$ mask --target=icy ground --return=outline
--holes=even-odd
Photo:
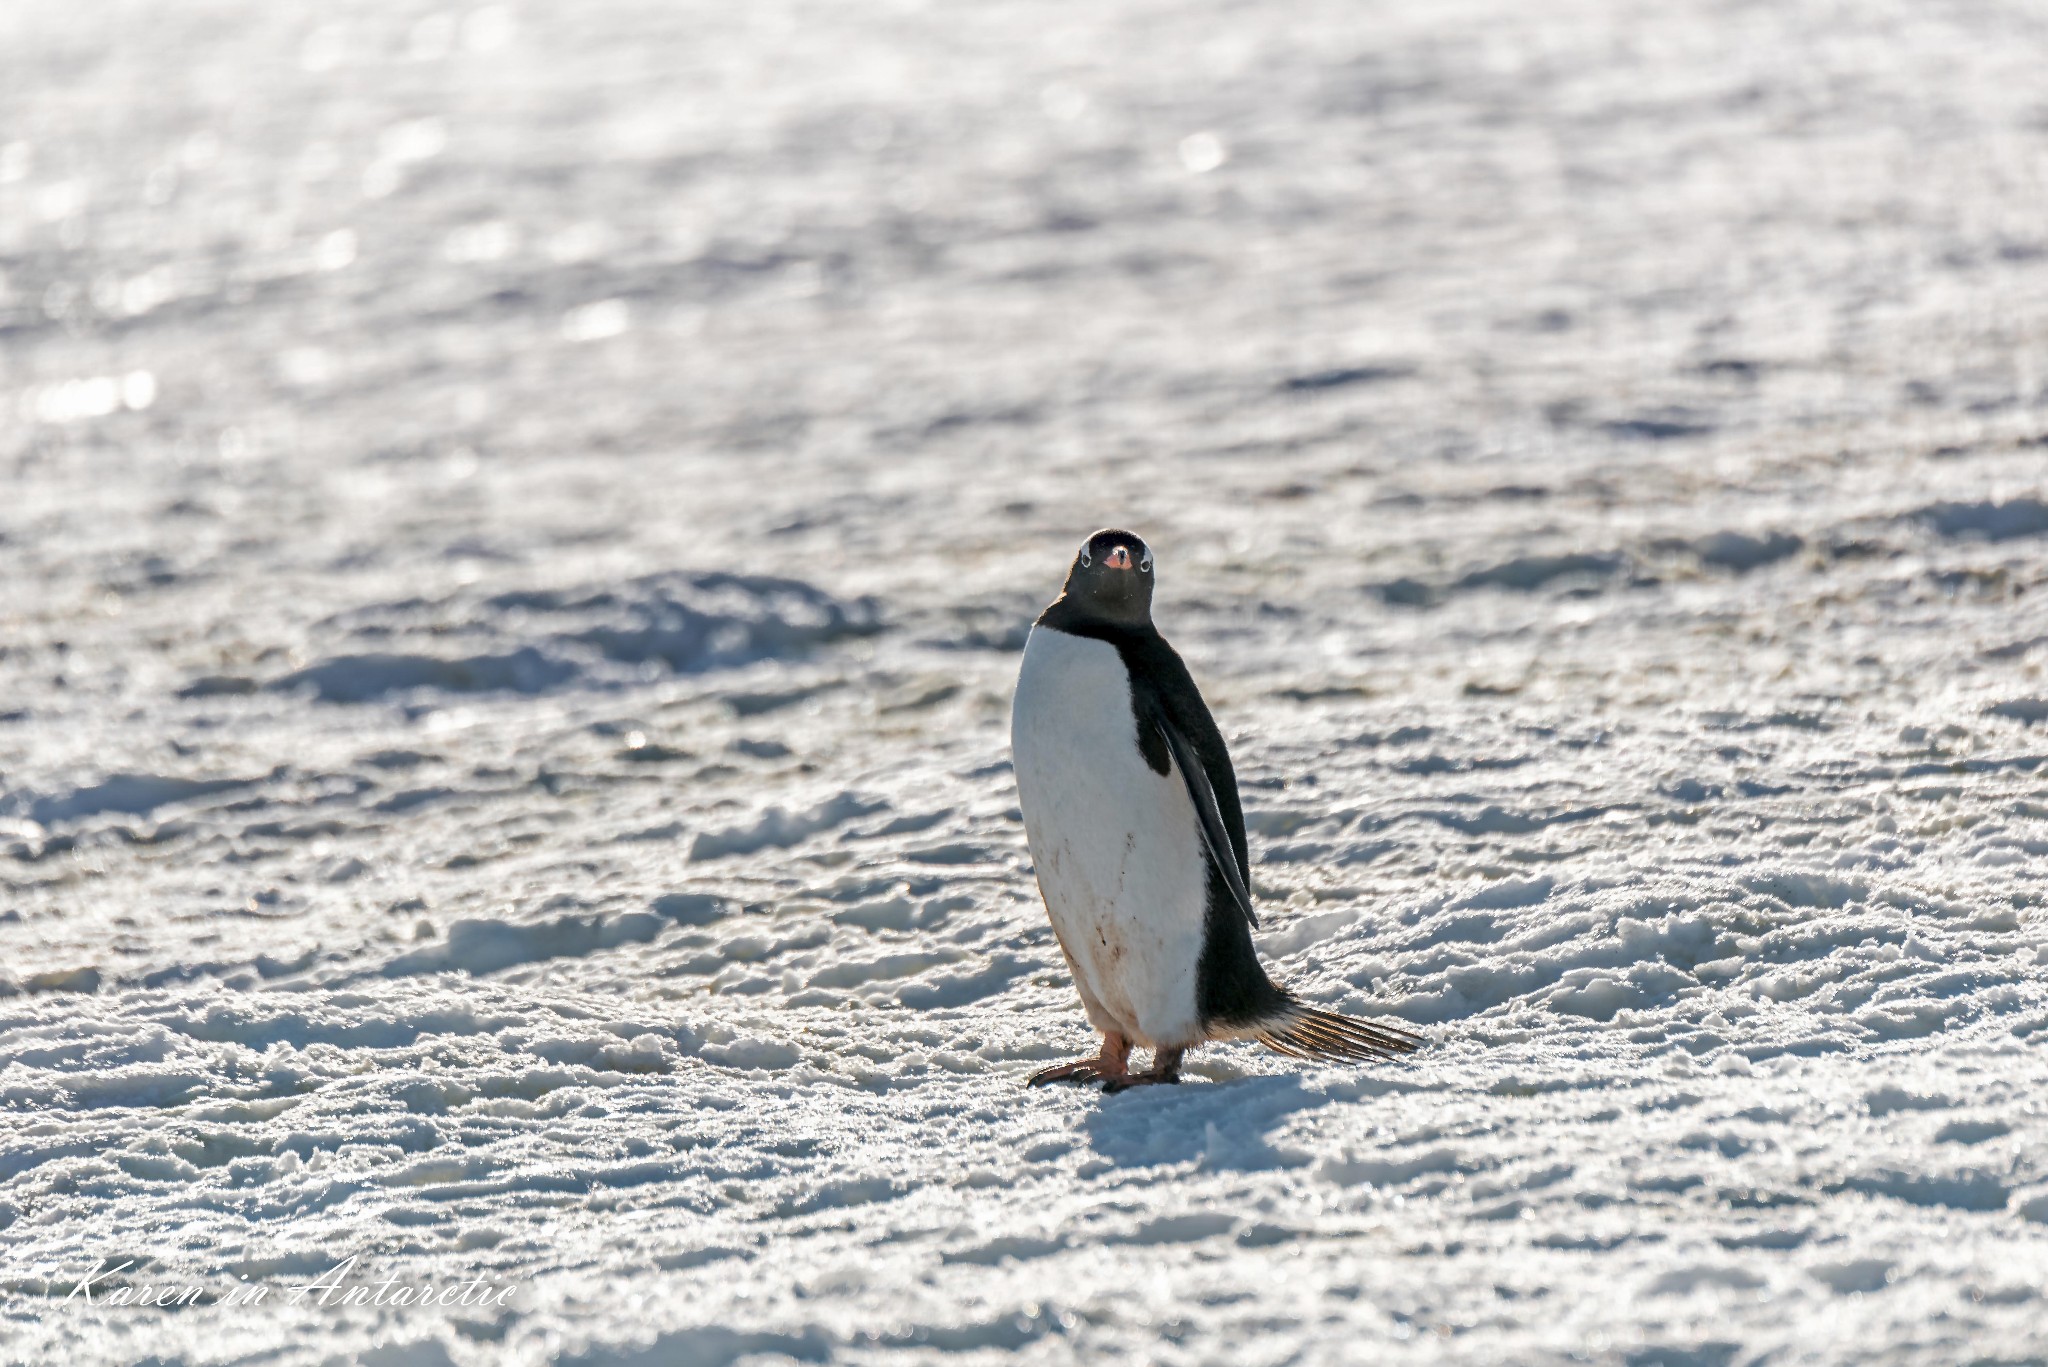
[[[2048,20],[2024,6],[1641,3],[764,3],[286,4],[8,0],[0,31],[0,1359],[30,1363],[1053,1363],[2018,1363],[2048,1359],[2048,678]],[[1023,1074],[1091,1044],[1033,891],[1005,757],[1007,701],[1023,630],[1087,530],[1131,524],[1159,551],[1162,622],[1204,682],[1244,776],[1268,959],[1318,1001],[1423,1027],[1435,1044],[1409,1066],[1301,1069],[1243,1046],[1202,1050],[1180,1089],[1023,1092]],[[63,1295],[105,1259],[136,1284],[299,1284],[352,1255],[361,1279],[517,1284],[505,1310],[88,1307]]]

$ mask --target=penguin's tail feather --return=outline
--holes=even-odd
[[[1247,1034],[1279,1053],[1310,1060],[1370,1060],[1395,1058],[1415,1051],[1426,1042],[1422,1036],[1401,1027],[1379,1022],[1370,1022],[1311,1007],[1295,1000],[1248,1026]]]

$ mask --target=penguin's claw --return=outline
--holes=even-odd
[[[1152,1071],[1141,1073],[1111,1072],[1100,1058],[1090,1058],[1047,1067],[1033,1074],[1025,1081],[1028,1088],[1064,1081],[1086,1084],[1102,1082],[1104,1094],[1112,1094],[1142,1085],[1179,1084],[1180,1078],[1177,1070],[1170,1072]]]
[[[1101,1080],[1106,1076],[1100,1059],[1091,1057],[1049,1067],[1032,1074],[1026,1081],[1027,1087],[1035,1087],[1061,1081],[1089,1083]]]
[[[1166,1084],[1177,1085],[1181,1080],[1177,1072],[1165,1073],[1154,1071],[1129,1075],[1106,1082],[1103,1090],[1105,1094],[1114,1094],[1137,1086]]]
[[[1057,1081],[1074,1081],[1084,1083],[1103,1081],[1112,1089],[1128,1078],[1127,1062],[1131,1045],[1125,1037],[1114,1033],[1105,1035],[1101,1050],[1096,1056],[1054,1065],[1032,1074],[1026,1081],[1026,1086],[1033,1087]]]

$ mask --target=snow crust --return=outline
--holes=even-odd
[[[1595,2],[1251,7],[1173,0],[1111,6],[541,3],[463,8],[27,0],[0,11],[0,1027],[0,1360],[25,1363],[714,1364],[773,1362],[2019,1363],[2048,1359],[2048,935],[2048,679],[2048,142],[2040,20],[2018,7]],[[1088,530],[1134,526],[1158,553],[1161,625],[1189,659],[1238,758],[1269,962],[1311,1000],[1423,1029],[1432,1047],[1405,1066],[1303,1069],[1244,1045],[1197,1050],[1179,1089],[1023,1092],[1024,1074],[1093,1047],[1033,888],[1007,758],[1008,701],[1025,627]],[[429,1309],[285,1303],[349,1256],[360,1279],[515,1285],[507,1305]],[[127,1262],[129,1285],[274,1286],[269,1303],[142,1310],[65,1299],[93,1267]]]

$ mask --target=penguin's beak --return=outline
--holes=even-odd
[[[1112,550],[1105,558],[1105,567],[1121,570],[1127,570],[1131,568],[1132,562],[1130,554],[1126,547],[1119,545]]]

